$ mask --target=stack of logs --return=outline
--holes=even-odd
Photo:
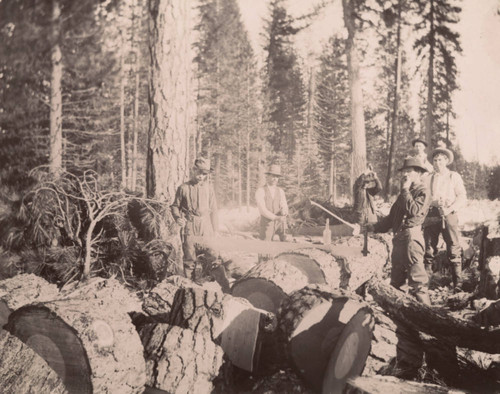
[[[283,371],[294,371],[307,391],[328,393],[353,392],[377,392],[374,387],[387,387],[386,391],[439,393],[447,391],[437,385],[412,383],[387,378],[359,376],[365,369],[365,374],[379,375],[396,355],[396,325],[407,324],[420,333],[422,346],[430,355],[427,361],[449,385],[466,388],[474,384],[481,389],[500,390],[497,380],[458,354],[457,347],[492,353],[500,353],[500,331],[485,331],[473,323],[456,319],[440,309],[424,306],[405,294],[390,287],[383,278],[389,265],[390,245],[386,238],[370,238],[370,255],[362,256],[363,238],[349,237],[338,241],[330,248],[300,248],[278,254],[270,260],[257,264],[233,284],[230,294],[224,293],[214,281],[199,285],[185,278],[171,276],[146,293],[136,294],[113,279],[96,279],[59,290],[33,275],[22,275],[0,282],[0,339],[1,359],[10,361],[0,363],[0,392],[15,392],[24,386],[37,393],[61,392],[160,393],[210,393],[221,389],[214,386],[214,381],[224,380],[226,387],[238,371],[255,377],[251,389],[263,393],[262,382],[283,380]],[[367,303],[361,296],[369,293],[375,302]]]

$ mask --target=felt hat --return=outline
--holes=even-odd
[[[268,170],[265,174],[277,176],[281,177],[282,176],[281,171],[281,167],[278,165],[274,164],[270,166]]]
[[[210,165],[210,161],[207,159],[203,158],[199,158],[195,160],[193,169],[197,170],[201,171],[201,172],[206,174],[210,173],[211,170]]]
[[[437,146],[433,151],[432,154],[432,158],[433,158],[438,154],[443,154],[447,156],[448,160],[448,165],[452,163],[454,159],[454,155],[452,151],[446,148],[446,145],[444,141],[438,141]]]
[[[419,138],[414,139],[412,142],[412,146],[414,147],[417,142],[423,143],[422,144],[426,147],[428,147],[428,143],[423,139],[419,137]]]
[[[408,168],[412,168],[421,170],[423,172],[428,172],[428,170],[424,167],[422,163],[418,158],[413,157],[409,157],[405,159],[402,167],[397,170],[401,171]]]

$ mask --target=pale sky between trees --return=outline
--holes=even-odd
[[[456,28],[460,34],[463,53],[457,57],[459,91],[454,95],[454,107],[458,118],[452,123],[462,152],[467,160],[475,160],[487,164],[500,164],[500,0],[463,0],[456,3],[462,7],[461,19]],[[340,0],[335,0],[331,6],[327,7],[312,25],[297,38],[297,48],[304,57],[308,53],[318,53],[323,43],[334,33],[343,31],[343,25]],[[245,25],[246,25],[255,50],[258,56],[262,56],[262,40],[259,36],[262,28],[262,18],[266,18],[269,0],[238,0]],[[291,15],[309,10],[313,2],[300,0],[289,0]]]

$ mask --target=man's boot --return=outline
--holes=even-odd
[[[453,286],[456,291],[461,290],[462,284],[462,265],[461,261],[457,262],[452,262],[452,276]]]

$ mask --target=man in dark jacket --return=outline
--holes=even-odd
[[[199,158],[195,162],[193,169],[193,176],[191,180],[181,185],[177,190],[174,202],[171,207],[172,214],[177,223],[183,230],[183,243],[184,261],[186,276],[190,276],[190,272],[194,267],[194,263],[196,259],[194,244],[192,240],[192,236],[212,236],[218,229],[217,204],[213,188],[208,179],[208,175],[210,172],[210,165],[209,161],[203,158]]]
[[[399,169],[402,173],[400,194],[391,208],[389,215],[373,226],[374,232],[387,232],[392,229],[393,233],[393,242],[391,278],[391,285],[398,289],[408,280],[408,284],[411,288],[414,296],[422,303],[430,305],[430,299],[428,293],[428,277],[423,263],[425,249],[425,245],[422,230],[422,224],[428,212],[430,203],[430,193],[426,185],[422,181],[422,175],[428,171],[417,158],[406,158],[403,167]]]

